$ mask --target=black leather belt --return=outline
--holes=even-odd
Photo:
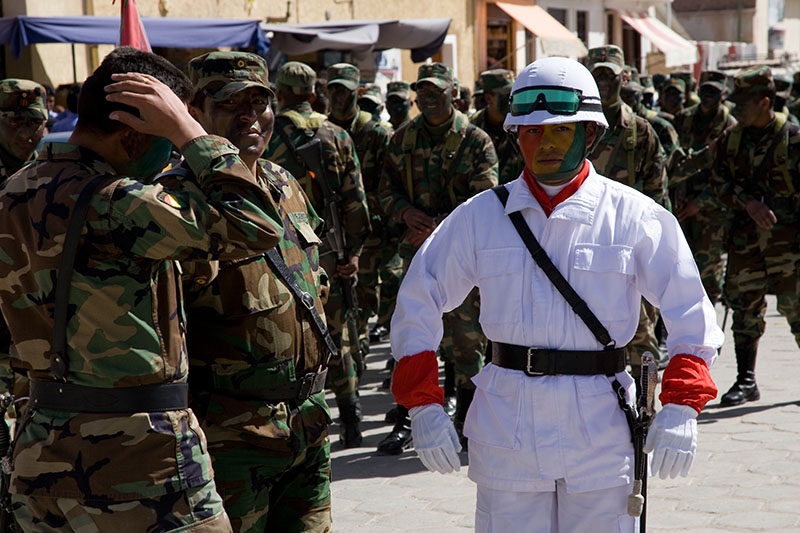
[[[30,381],[30,405],[34,408],[44,408],[71,412],[94,413],[121,413],[158,412],[188,409],[188,384],[184,382],[176,382],[120,388],[101,388],[78,385],[71,383]]]
[[[567,351],[535,348],[509,344],[493,342],[492,363],[501,367],[516,370],[523,370],[527,376],[557,375],[561,374],[574,375],[612,375],[624,370],[626,360],[624,348],[598,351]]]
[[[327,368],[318,373],[308,373],[295,381],[267,389],[214,389],[215,392],[236,398],[248,400],[255,400],[276,403],[295,400],[299,402],[304,402],[312,395],[324,390],[327,373]]]

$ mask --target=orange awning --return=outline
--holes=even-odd
[[[511,17],[522,25],[532,33],[541,39],[542,48],[547,55],[560,55],[572,57],[581,57],[586,56],[588,52],[582,41],[544,9],[537,5],[497,1],[496,5]]]

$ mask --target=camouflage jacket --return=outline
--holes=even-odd
[[[670,174],[670,188],[674,187],[682,194],[691,199],[703,210],[717,210],[723,207],[711,192],[710,185],[711,168],[713,161],[708,148],[710,143],[720,138],[723,133],[735,125],[736,121],[726,106],[720,104],[714,116],[705,117],[701,114],[699,104],[683,110],[675,117],[673,123],[679,135],[679,139],[685,155],[676,162],[676,171]]]
[[[209,264],[183,264],[189,326],[187,334],[190,366],[190,382],[197,412],[203,422],[237,433],[242,440],[274,450],[280,447],[289,456],[296,442],[289,438],[292,430],[307,432],[308,442],[315,442],[326,429],[330,419],[323,392],[302,403],[288,402],[278,405],[256,400],[238,399],[219,390],[266,389],[290,382],[309,372],[314,372],[324,361],[325,347],[305,306],[296,300],[290,289],[262,254],[250,258],[219,262],[217,275],[198,276],[198,271],[209,270]],[[273,199],[283,223],[283,234],[279,247],[282,257],[301,288],[313,297],[317,312],[324,318],[318,251],[320,240],[313,231],[320,221],[297,182],[288,171],[266,160],[259,160],[257,178]]]
[[[737,212],[734,219],[739,226],[756,230],[756,225],[745,211],[746,204],[751,199],[762,201],[772,209],[778,220],[778,225],[792,225],[800,221],[800,130],[795,130],[794,134],[786,133],[778,140],[770,160],[764,160],[783,122],[787,120],[785,115],[776,112],[774,121],[763,128],[757,129],[752,127],[744,128],[739,124],[727,131],[720,137],[711,175],[711,190],[725,206]]]
[[[512,145],[512,141],[508,137],[501,124],[498,128],[493,127],[488,123],[487,110],[483,109],[470,116],[470,122],[480,128],[488,134],[492,140],[498,160],[498,179],[500,184],[508,183],[519,177],[525,165],[523,158],[516,148]]]
[[[459,205],[476,194],[498,184],[497,157],[490,137],[481,129],[473,126],[470,138],[463,140],[469,123],[467,116],[455,110],[447,130],[436,141],[431,135],[421,113],[397,130],[391,140],[381,182],[380,200],[385,212],[399,222],[401,213],[407,208],[412,206],[435,218],[443,218]],[[448,167],[445,161],[452,161],[462,142],[467,142],[457,167],[451,174],[451,179],[447,177]],[[451,147],[446,147],[448,136],[459,142],[451,141]]]
[[[601,140],[589,157],[597,172],[611,179],[633,187],[663,205],[668,205],[666,167],[664,151],[654,129],[646,119],[635,114],[627,104],[621,103],[616,122],[610,126]]]
[[[355,148],[361,167],[361,173],[370,215],[374,223],[379,220],[382,213],[378,200],[379,182],[391,135],[390,130],[383,126],[381,122],[375,121],[370,113],[359,111],[348,124],[342,124],[334,120],[329,115],[329,120],[347,131],[354,142]]]
[[[92,196],[74,264],[67,336],[68,382],[101,389],[187,381],[188,365],[184,335],[186,324],[176,260],[217,260],[249,257],[277,245],[282,229],[276,210],[227,140],[207,135],[189,142],[182,151],[198,180],[173,189],[117,175],[112,166],[90,150],[65,143],[46,144],[42,158],[0,186],[0,252],[7,260],[0,262],[0,304],[13,338],[11,365],[26,371],[31,380],[49,381],[55,286],[64,237],[79,192],[89,181],[100,180],[100,186]],[[106,502],[157,497],[207,483],[214,476],[202,432],[192,410],[117,415],[80,413],[34,408],[27,422],[23,420],[14,453],[11,493]]]
[[[330,122],[325,115],[314,112],[308,102],[283,108],[276,114],[275,129],[263,157],[290,171],[304,189],[315,210],[324,217],[324,197],[321,187],[308,178],[305,169],[297,161],[278,133],[278,127],[283,130],[296,148],[317,137],[321,140],[328,181],[332,189],[338,196],[339,208],[348,254],[359,256],[371,228],[366,197],[360,164],[353,141],[346,131]]]

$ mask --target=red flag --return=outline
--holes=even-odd
[[[137,8],[134,0],[121,0],[121,13],[120,36],[119,42],[120,46],[130,46],[143,51],[152,52],[150,45],[148,40]]]

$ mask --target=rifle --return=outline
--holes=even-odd
[[[10,500],[8,492],[10,483],[11,466],[9,454],[9,450],[11,441],[9,429],[5,419],[5,415],[9,407],[14,403],[15,397],[9,393],[5,393],[0,396],[0,462],[2,466],[0,485],[0,533],[15,533],[19,531],[17,524],[13,517]]]
[[[328,183],[325,171],[325,166],[322,156],[321,142],[318,138],[296,148],[295,152],[298,158],[304,165],[311,179],[315,180],[321,187],[324,199],[324,210],[327,227],[326,231],[328,243],[336,255],[338,265],[348,264],[348,258],[346,254],[344,233],[341,225],[337,196]],[[350,340],[350,345],[356,367],[357,375],[360,377],[364,369],[363,357],[360,347],[358,331],[358,316],[360,311],[355,290],[356,278],[350,280],[340,279],[345,303],[345,319]]]
[[[654,416],[655,389],[658,381],[658,371],[654,356],[648,351],[643,353],[641,364],[640,392],[637,396],[636,409],[633,426],[634,454],[634,482],[633,491],[628,500],[628,515],[640,518],[640,533],[646,532],[646,522],[647,470],[647,455],[643,450],[648,430]]]

